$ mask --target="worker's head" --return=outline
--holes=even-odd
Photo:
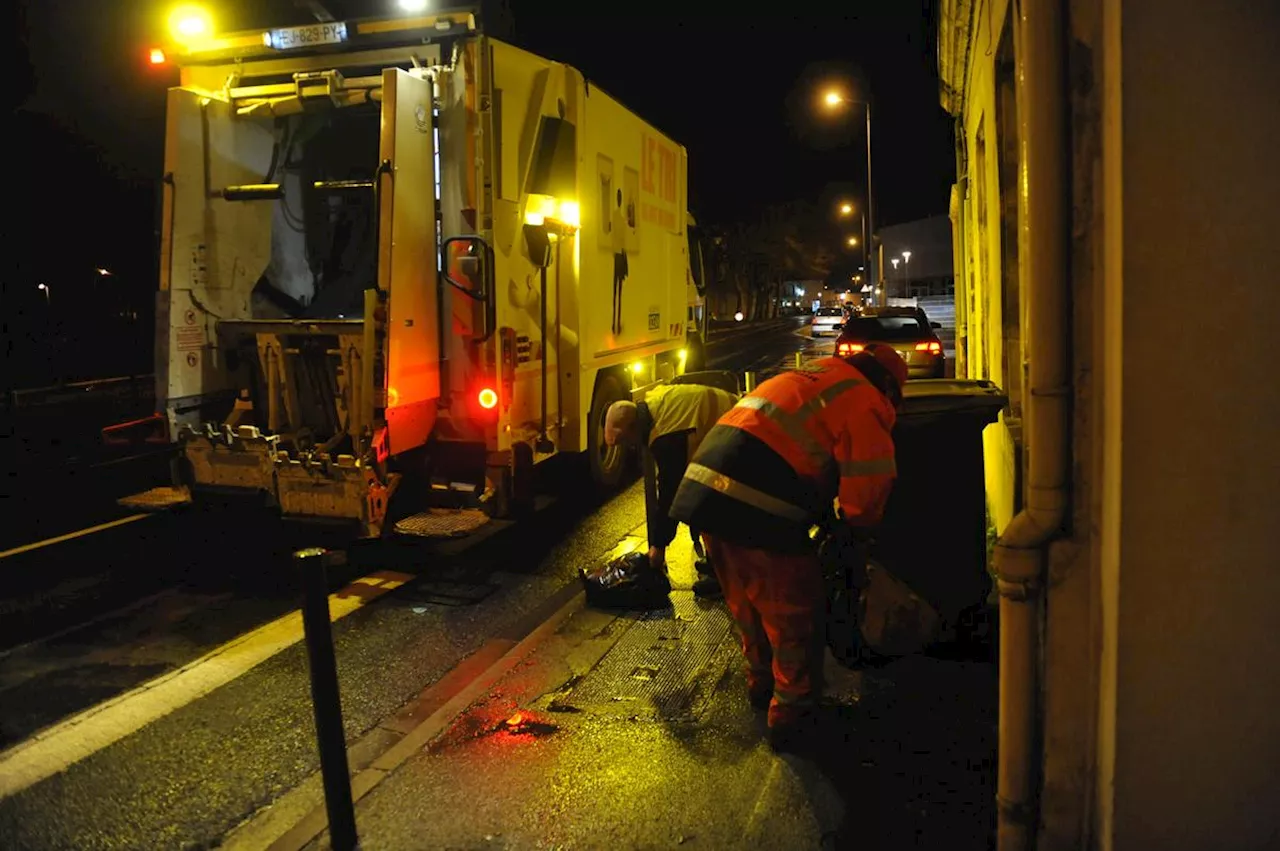
[[[866,345],[864,349],[848,357],[846,361],[857,369],[890,400],[895,409],[901,408],[903,387],[908,379],[908,368],[905,360],[889,345],[874,342]]]
[[[635,436],[638,413],[636,403],[629,401],[618,401],[611,405],[607,411],[605,420],[604,435],[606,445],[613,446],[631,439]]]

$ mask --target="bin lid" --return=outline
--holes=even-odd
[[[923,379],[908,381],[904,386],[902,407],[898,419],[909,419],[937,415],[970,413],[983,415],[987,422],[994,422],[1008,402],[1006,394],[992,382],[982,379]]]

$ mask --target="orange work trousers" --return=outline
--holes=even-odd
[[[747,664],[748,687],[754,692],[765,691],[772,685],[772,698],[768,708],[769,727],[796,722],[815,705],[822,692],[822,672],[825,644],[822,622],[825,611],[825,592],[820,564],[816,555],[790,555],[743,547],[704,533],[703,538],[710,559],[720,581],[727,605],[740,631],[742,647]]]

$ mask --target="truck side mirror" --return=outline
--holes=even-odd
[[[463,236],[446,239],[443,244],[444,275],[447,282],[470,296],[479,300],[484,299],[488,288],[488,280],[492,273],[487,247],[480,237]]]

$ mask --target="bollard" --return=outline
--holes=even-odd
[[[357,836],[329,610],[326,566],[330,563],[330,553],[320,548],[309,548],[294,553],[293,560],[300,570],[304,593],[302,611],[305,640],[308,654],[312,697],[331,845],[335,851],[351,851],[357,847]]]
[[[750,393],[756,388],[756,374],[753,372],[746,372],[744,375],[744,393]]]
[[[803,354],[800,350],[795,353],[794,363],[795,369],[799,370],[803,368]]]

